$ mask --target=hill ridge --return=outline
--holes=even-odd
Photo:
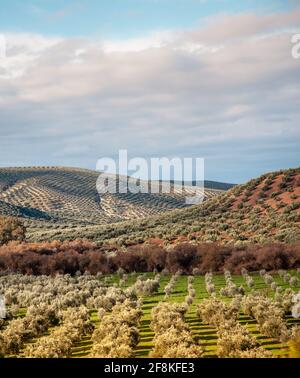
[[[86,237],[102,244],[133,245],[143,243],[151,243],[172,244],[184,241],[192,242],[247,243],[292,242],[300,242],[300,167],[298,168],[268,173],[251,180],[245,184],[238,185],[227,191],[205,202],[201,205],[176,210],[138,220],[124,221],[114,225],[94,226],[84,228],[80,227],[74,230],[67,229],[62,232],[49,232],[44,235],[45,239],[39,234],[30,234],[31,240],[73,239],[77,237]]]
[[[85,168],[52,166],[36,166],[34,167],[16,167],[0,168],[0,215],[11,215],[26,219],[26,225],[30,228],[41,228],[45,229],[54,227],[58,225],[65,227],[80,225],[92,225],[112,223],[128,219],[136,219],[171,210],[185,207],[185,193],[179,194],[175,190],[169,194],[142,194],[135,195],[131,193],[119,194],[105,194],[100,197],[96,187],[97,179],[100,173]],[[205,193],[206,199],[219,194],[219,190],[207,189]],[[118,176],[116,181],[120,182],[129,179]],[[50,224],[45,224],[46,220]]]

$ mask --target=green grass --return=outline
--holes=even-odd
[[[204,276],[195,276],[193,286],[196,291],[196,296],[194,302],[190,307],[186,315],[185,319],[194,337],[199,340],[204,350],[204,357],[216,357],[217,353],[217,336],[216,329],[202,322],[196,314],[197,306],[203,299],[208,297],[205,286]],[[151,311],[158,303],[165,300],[164,288],[170,280],[171,275],[161,275],[159,291],[153,295],[144,298],[142,309],[143,313],[139,327],[140,335],[140,341],[135,350],[135,357],[140,358],[144,358],[148,356],[153,346],[153,340],[154,334],[150,327],[151,319]],[[287,345],[274,339],[268,338],[259,333],[255,320],[240,312],[239,321],[241,324],[249,329],[250,333],[258,339],[263,347],[271,351],[275,356],[284,357],[287,355]],[[179,276],[171,294],[167,300],[171,303],[180,303],[184,302],[187,292],[187,276]],[[72,358],[88,357],[92,346],[91,335],[85,337],[79,342],[74,345],[72,352]],[[262,291],[270,297],[274,297],[274,292],[265,284],[262,278],[259,274],[251,274],[255,284],[254,290]],[[134,273],[129,275],[124,287],[129,287],[134,284],[138,276],[142,275],[148,278],[154,277],[154,273]],[[217,293],[225,284],[224,276],[220,274],[214,274],[213,280]],[[105,281],[107,286],[115,284],[119,284],[120,278],[117,274],[100,277],[100,279]],[[248,294],[250,290],[246,285],[244,278],[240,275],[233,275],[232,278],[237,285],[242,285]],[[276,283],[285,289],[289,287],[278,274],[273,274]],[[97,315],[97,310],[91,311],[91,320],[96,328],[100,322]],[[290,316],[286,316],[286,321],[289,326],[300,324],[300,319],[294,319]],[[218,295],[218,297],[227,302],[231,300],[230,298],[222,297]],[[26,309],[22,309],[19,316],[24,316]],[[292,275],[297,275],[296,271],[288,271]],[[296,292],[299,291],[299,287],[292,289]],[[52,329],[48,329],[48,333],[51,333]]]
[[[195,276],[193,285],[196,291],[196,297],[186,316],[186,320],[195,338],[199,338],[201,344],[205,351],[204,356],[209,357],[215,357],[217,352],[217,345],[216,347],[217,337],[216,330],[207,324],[203,324],[196,314],[197,305],[203,299],[208,297],[205,287],[204,276]],[[136,349],[135,357],[147,357],[153,345],[152,342],[154,335],[150,327],[151,315],[151,309],[160,302],[164,300],[164,295],[163,290],[166,284],[169,280],[170,276],[162,276],[159,292],[151,297],[145,299],[143,307],[143,316],[141,321],[140,332],[141,339]],[[287,345],[270,338],[265,337],[259,333],[255,320],[248,317],[241,313],[239,319],[240,323],[247,327],[253,336],[257,337],[263,347],[271,351],[275,356],[284,357],[287,353]],[[187,292],[187,276],[180,276],[168,301],[176,303],[184,302]],[[252,274],[256,286],[253,289],[266,292],[271,297],[275,294],[265,283],[259,274]],[[225,280],[223,275],[214,275],[214,283],[217,290],[225,286]],[[233,281],[238,285],[243,285],[248,294],[250,290],[246,285],[243,277],[239,275],[233,275]],[[276,283],[284,288],[288,288],[290,286],[284,282],[278,274],[274,276]],[[300,322],[290,316],[286,318],[288,325],[296,324],[300,324]],[[225,301],[230,301],[230,298],[220,297]],[[292,274],[298,274],[295,272],[290,272]],[[296,288],[295,291],[300,290]]]

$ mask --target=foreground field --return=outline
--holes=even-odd
[[[243,356],[248,357],[255,353],[254,357],[286,357],[290,355],[289,346],[293,331],[300,321],[291,315],[294,295],[299,291],[299,274],[295,271],[275,273],[271,275],[264,272],[249,274],[245,270],[242,275],[230,275],[229,271],[223,275],[189,276],[147,273],[141,275],[136,273],[126,275],[122,273],[104,276],[77,275],[73,278],[67,275],[53,278],[15,275],[0,277],[0,292],[5,298],[7,305],[6,319],[0,321],[0,354],[4,357],[138,357],[238,357]],[[226,321],[243,340],[246,346],[233,346],[231,336],[227,334]],[[268,317],[268,310],[274,318],[271,325],[264,316]],[[256,307],[260,301],[263,306],[260,313]],[[170,345],[165,347],[164,336]],[[207,311],[212,311],[212,315],[207,318]],[[220,306],[224,302],[223,315]],[[186,339],[178,341],[183,334]]]

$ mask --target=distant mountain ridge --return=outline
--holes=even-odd
[[[228,190],[237,185],[238,184],[227,183],[209,180],[204,180],[204,186],[206,189],[223,190],[225,191]],[[201,186],[203,185],[203,181],[190,181],[192,182],[188,182],[184,183],[187,185],[194,186]],[[180,184],[178,185],[183,184],[179,181],[177,181],[171,180],[171,183]]]

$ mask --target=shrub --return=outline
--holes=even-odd
[[[155,335],[153,342],[154,346],[149,356],[152,358],[197,358],[202,357],[203,351],[201,347],[195,343],[190,333],[186,330],[179,330],[175,327],[171,327],[161,334]]]
[[[165,299],[167,299],[170,295],[172,292],[177,281],[179,276],[179,272],[178,272],[172,276],[169,282],[165,287],[164,289],[165,295]]]
[[[219,329],[217,333],[218,337],[217,345],[218,347],[218,357],[235,357],[241,352],[256,348],[258,345],[257,341],[252,337],[246,329],[238,323],[234,324],[225,322]]]
[[[11,217],[1,217],[0,215],[0,245],[5,244],[11,241],[22,241],[26,238],[25,237],[26,230],[24,226],[20,221],[15,218]]]
[[[293,318],[300,318],[300,293],[299,293],[295,295],[294,295],[292,299],[293,305],[291,309],[292,314]]]
[[[271,286],[272,283],[274,283],[274,281],[273,277],[269,274],[265,273],[263,276],[264,280],[267,285]]]
[[[137,327],[139,324],[140,318],[142,314],[141,310],[137,306],[137,302],[127,300],[122,304],[118,304],[114,306],[110,315],[104,316],[100,325],[94,332],[92,336],[93,342],[93,347],[91,353],[91,357],[102,358],[128,358],[133,356],[133,348],[138,344],[139,338],[139,332]]]
[[[235,321],[237,318],[237,310],[232,307],[227,305],[222,301],[214,297],[208,298],[210,299],[205,299],[198,305],[197,310],[197,315],[201,318],[204,323],[217,327],[226,321],[233,320]]]
[[[150,353],[150,357],[155,358],[192,358],[201,357],[203,353],[202,348],[194,341],[187,325],[184,321],[184,315],[187,310],[186,306],[177,304],[159,303],[160,304],[152,309],[152,314],[151,327],[155,333],[153,350]]]
[[[200,275],[201,274],[201,270],[200,269],[196,267],[196,268],[193,269],[192,272],[193,275]]]
[[[98,247],[94,244],[85,240],[74,240],[76,241],[32,243],[25,243],[11,242],[0,247],[0,271],[8,271],[25,274],[43,275],[68,274],[74,276],[88,271],[95,276],[100,272],[106,274],[115,272],[120,268],[127,272],[151,272],[156,269],[164,274],[168,272],[177,272],[180,268],[186,273],[191,273],[195,267],[198,273],[204,274],[209,271],[218,272],[229,270],[233,273],[239,273],[242,268],[254,271],[261,269],[269,270],[288,269],[297,269],[300,265],[300,245],[296,244],[242,245],[220,245],[213,243],[195,245],[191,247],[186,243],[177,247],[176,252],[171,247],[167,250],[162,247],[145,247],[139,246],[129,248],[125,251],[117,251],[113,254],[107,253],[107,247]],[[290,234],[296,235],[295,230],[288,229]]]
[[[49,335],[38,339],[37,342],[26,347],[24,353],[26,357],[35,358],[54,358],[67,357],[71,355],[72,345],[82,337],[92,331],[93,327],[89,319],[89,310],[83,306],[76,308],[70,308],[60,313],[62,324],[59,328],[55,330]]]
[[[209,295],[210,295],[214,294],[216,290],[215,289],[215,285],[213,283],[213,277],[212,273],[206,273],[205,276],[206,291],[207,291]]]
[[[269,298],[264,296],[260,294],[254,293],[247,296],[243,297],[242,302],[242,307],[245,314],[250,316],[256,319],[258,326],[259,330],[266,336],[282,340],[283,341],[287,339],[289,332],[285,323],[283,319],[284,312],[282,308],[275,302],[273,303]]]
[[[299,279],[296,277],[294,276],[290,278],[289,282],[291,286],[295,287],[299,286]]]
[[[235,284],[232,280],[231,273],[227,270],[225,270],[224,274],[226,283],[226,287],[220,289],[220,295],[224,296],[233,297],[238,294],[244,294],[244,290],[242,286],[238,287]]]
[[[145,280],[145,281],[139,278],[137,280],[134,286],[134,288],[139,295],[146,295],[148,296],[156,292],[158,292],[160,284],[159,283],[160,279],[160,275],[158,273],[155,278],[156,279],[149,279]]]

